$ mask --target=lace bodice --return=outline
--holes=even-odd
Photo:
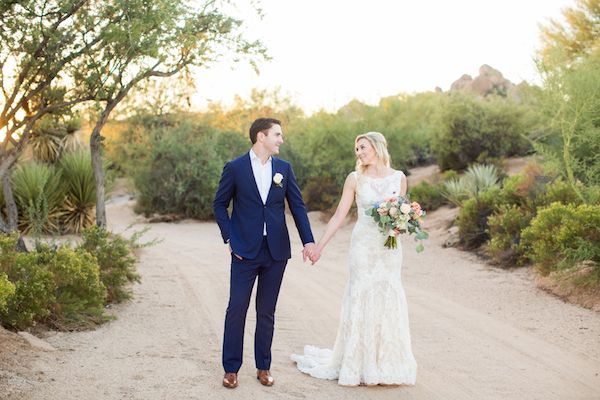
[[[396,171],[390,175],[382,178],[375,178],[364,175],[354,171],[353,175],[357,183],[356,187],[355,200],[357,205],[359,222],[364,219],[370,220],[372,218],[365,215],[366,209],[370,208],[388,198],[399,195],[402,181],[405,177],[404,173],[400,171]]]

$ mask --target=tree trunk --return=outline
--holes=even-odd
[[[116,105],[121,101],[124,95],[116,98],[109,102],[107,104],[93,130],[90,139],[90,146],[92,166],[94,174],[96,186],[96,226],[106,229],[107,225],[107,221],[105,203],[105,177],[102,160],[102,144],[103,138],[101,135],[101,131],[107,121],[110,114]]]
[[[92,133],[90,140],[90,146],[92,166],[95,180],[96,192],[96,225],[102,228],[106,228],[107,224],[105,205],[105,179],[102,161],[102,137],[100,134],[101,127],[99,120]]]

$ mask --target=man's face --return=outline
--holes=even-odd
[[[265,149],[270,155],[279,154],[279,147],[283,142],[283,135],[282,130],[280,125],[275,124],[267,130],[258,133],[262,136],[262,143]]]

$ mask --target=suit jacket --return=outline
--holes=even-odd
[[[274,259],[282,261],[291,258],[291,250],[288,231],[285,219],[285,198],[288,203],[303,244],[314,242],[305,206],[291,166],[287,161],[272,157],[272,177],[278,172],[284,177],[279,188],[271,179],[271,187],[265,204],[263,204],[253,173],[249,152],[225,164],[213,204],[214,214],[224,241],[229,241],[234,253],[244,258],[253,259],[258,255],[263,238],[263,227],[266,222],[267,240],[269,249]],[[230,218],[228,211],[229,203],[233,200],[233,208]]]

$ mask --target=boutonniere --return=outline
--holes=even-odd
[[[280,173],[276,173],[273,177],[273,181],[276,187],[283,188],[282,182],[283,178],[283,175]]]

